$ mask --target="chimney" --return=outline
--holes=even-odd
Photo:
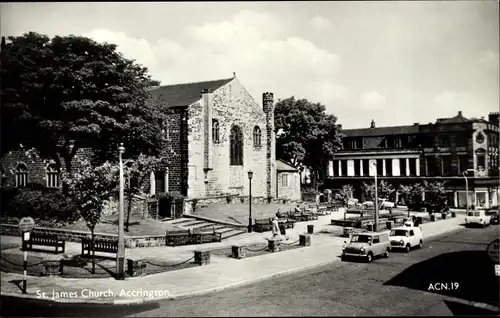
[[[498,112],[491,112],[488,116],[488,121],[493,124],[499,126],[500,124],[500,113]]]
[[[458,116],[463,117],[463,115],[462,111],[458,111]]]
[[[370,128],[375,128],[376,126],[375,127],[375,122],[373,119],[371,122]]]
[[[267,92],[263,94],[263,110],[266,116],[266,152],[266,193],[268,198],[276,197],[276,169],[275,165],[276,159],[275,146],[276,138],[275,140],[274,123],[274,98],[273,93]]]
[[[417,122],[412,125],[417,126],[420,124]]]
[[[338,130],[342,130],[342,124],[338,124],[337,127]]]

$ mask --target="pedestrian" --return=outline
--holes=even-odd
[[[301,210],[299,205],[297,205],[295,209],[296,214],[297,213],[301,213]]]
[[[273,239],[281,240],[280,230],[279,226],[278,219],[277,217],[274,217],[272,223],[272,231]]]

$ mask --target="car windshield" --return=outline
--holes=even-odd
[[[469,212],[468,211],[467,216],[473,216],[473,212]]]
[[[371,236],[367,235],[354,235],[351,240],[351,242],[359,242],[366,243],[371,242]]]
[[[474,216],[478,217],[482,214],[480,212],[474,212]]]
[[[408,236],[408,231],[404,230],[392,230],[390,235],[393,236]]]

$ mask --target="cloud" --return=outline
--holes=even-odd
[[[382,95],[376,91],[371,91],[361,95],[361,103],[363,108],[366,109],[378,109],[383,108],[386,104],[386,97]]]
[[[95,30],[85,35],[97,40],[117,44],[119,49],[126,57],[131,58],[148,67],[152,76],[164,85],[168,84],[226,78],[231,77],[234,71],[242,83],[258,102],[263,91],[273,91],[277,98],[286,98],[290,96],[301,96],[315,102],[330,103],[338,99],[349,98],[348,89],[335,82],[335,76],[341,65],[340,57],[334,53],[319,47],[311,41],[287,33],[289,29],[280,21],[280,17],[270,12],[256,12],[244,10],[224,21],[191,26],[178,31],[184,35],[182,43],[163,38],[153,43],[143,39],[130,37],[123,33],[104,29]]]
[[[314,28],[322,30],[328,29],[332,29],[333,27],[332,23],[327,19],[319,15],[315,15],[311,20],[311,23]]]
[[[452,117],[456,115],[459,111],[463,111],[463,116],[466,117],[472,116],[472,114],[467,115],[466,111],[473,106],[479,107],[477,99],[476,102],[469,91],[464,91],[458,92],[456,91],[443,91],[432,98],[432,106],[433,114],[436,118],[441,117]]]
[[[493,70],[497,70],[498,72],[499,64],[499,54],[490,50],[489,51],[479,58],[479,63],[484,66]]]

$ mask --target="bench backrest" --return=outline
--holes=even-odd
[[[94,242],[94,250],[97,251],[105,251],[103,252],[110,251],[117,251],[118,247],[118,241],[116,240],[111,240],[95,239]],[[83,238],[82,241],[84,248],[91,248],[91,246],[92,240],[88,238]]]
[[[210,227],[208,228],[202,228],[194,229],[193,232],[199,234],[215,234],[215,227]]]
[[[59,240],[58,236],[55,234],[46,234],[32,233],[30,236],[30,240],[33,242],[58,242]]]
[[[272,222],[270,218],[265,218],[267,219],[255,219],[255,224],[263,225],[270,224],[272,223],[270,222]]]
[[[168,236],[171,235],[169,236],[178,235],[190,235],[191,233],[191,231],[189,230],[174,230],[172,231],[166,231],[166,235]]]

